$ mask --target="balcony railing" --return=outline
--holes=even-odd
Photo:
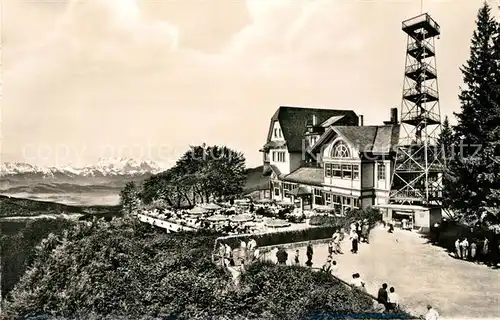
[[[428,86],[422,86],[419,91],[417,88],[411,88],[404,90],[403,96],[410,96],[420,94],[427,94],[429,95],[437,98],[438,96],[438,91]]]
[[[423,22],[427,22],[433,28],[439,32],[440,32],[440,28],[439,24],[426,13],[406,20],[402,22],[402,28],[404,29],[416,24]]]
[[[417,63],[406,67],[405,72],[406,73],[412,73],[420,70],[421,71],[426,71],[436,76],[436,70],[431,64],[423,62],[424,63]]]
[[[407,50],[410,51],[422,48],[424,48],[433,53],[435,52],[435,47],[432,43],[428,42],[424,43],[425,42],[413,42],[408,45]]]

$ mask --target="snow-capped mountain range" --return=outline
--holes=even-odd
[[[85,185],[105,184],[115,182],[125,182],[131,180],[141,180],[147,177],[165,170],[152,160],[137,160],[129,158],[112,158],[110,159],[100,159],[95,164],[81,167],[65,166],[42,167],[26,163],[10,162],[5,162],[1,163],[0,172],[0,189],[5,189],[15,186],[40,183],[67,183]]]
[[[0,176],[27,175],[25,174],[41,175],[47,177],[52,177],[61,174],[89,177],[124,176],[133,176],[145,174],[155,174],[164,170],[158,164],[150,160],[137,160],[129,158],[114,158],[110,159],[99,159],[96,164],[82,167],[62,166],[42,167],[26,163],[10,162],[5,162],[1,164],[0,171]]]

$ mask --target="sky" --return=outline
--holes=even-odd
[[[407,36],[401,31],[401,21],[421,13],[420,1],[360,0],[46,0],[3,0],[1,32],[2,36],[2,62],[1,147],[2,161],[18,161],[41,165],[85,165],[106,157],[150,158],[168,167],[192,145],[203,143],[225,145],[244,153],[249,167],[261,165],[262,157],[258,150],[265,142],[270,118],[280,105],[303,106],[352,110],[364,116],[365,124],[380,124],[389,117],[389,107],[400,107]],[[426,0],[423,7],[441,26],[441,36],[437,43],[437,63],[442,117],[459,110],[458,94],[462,79],[459,68],[468,59],[471,37],[482,0]],[[499,1],[489,1],[496,16]]]

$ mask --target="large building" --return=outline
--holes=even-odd
[[[386,203],[389,195],[400,128],[397,119],[397,109],[391,109],[391,119],[380,126],[363,126],[363,116],[357,116],[353,110],[342,110],[319,109],[281,106],[271,118],[267,140],[262,149],[264,165],[264,174],[270,175],[271,198],[278,201],[294,203],[300,201],[305,208],[309,208],[329,206],[341,213],[347,208],[361,208]]]

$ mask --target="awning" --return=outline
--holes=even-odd
[[[195,215],[207,213],[208,211],[207,209],[197,206],[193,208],[189,211],[190,214],[194,214]]]
[[[211,210],[218,210],[222,208],[222,207],[214,203],[209,203],[201,205],[204,209]]]
[[[427,211],[430,209],[428,208],[423,206],[415,205],[410,205],[390,204],[384,204],[382,205],[376,205],[372,206],[375,208],[384,209],[391,209],[397,211],[404,211],[408,212],[421,211]]]
[[[308,195],[312,194],[305,187],[301,186],[302,187],[298,187],[290,191],[289,194],[294,196],[297,197]]]

